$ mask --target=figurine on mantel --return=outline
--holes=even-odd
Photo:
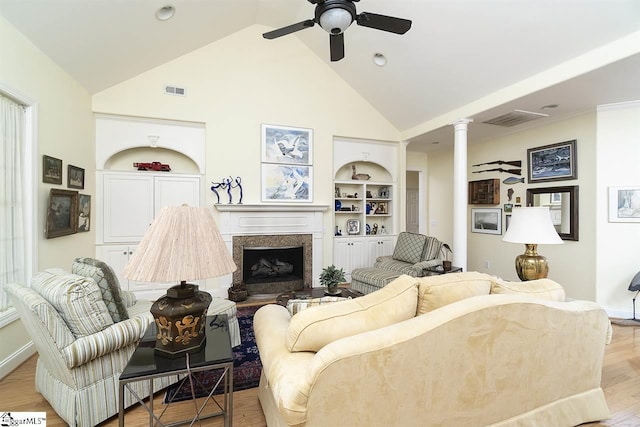
[[[352,179],[355,180],[368,180],[372,177],[368,174],[364,174],[360,173],[361,174],[356,173],[356,168],[355,164],[352,164],[352,171],[353,171],[352,175]]]

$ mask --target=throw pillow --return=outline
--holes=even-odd
[[[426,242],[424,246],[424,250],[421,257],[421,261],[427,261],[435,259],[439,256],[442,249],[443,243],[436,238],[431,236],[426,237]]]
[[[327,304],[311,309],[301,311],[291,318],[287,331],[286,343],[288,350],[292,352],[307,351],[317,352],[327,344],[342,338],[381,328],[414,317],[416,313],[417,293],[416,279],[406,275],[402,275],[380,290],[373,292],[362,297],[341,302],[337,304]]]
[[[427,236],[420,234],[405,232],[401,232],[398,236],[393,255],[393,259],[409,263],[414,264],[420,261],[422,256]]]
[[[85,257],[75,259],[72,268],[72,273],[92,278],[101,290],[102,298],[106,305],[110,315],[114,322],[118,322],[129,318],[125,302],[122,297],[119,282],[112,268],[103,262],[92,258]]]
[[[328,296],[318,298],[294,299],[288,300],[287,305],[287,309],[292,316],[301,311],[307,308],[312,307],[319,306],[323,304],[331,303],[346,300],[347,298],[342,297]]]
[[[94,334],[114,324],[112,319],[102,298],[100,290],[96,283],[90,278],[64,272],[60,270],[47,270],[37,274],[31,281],[31,288],[37,292],[51,304],[64,320],[73,335],[77,338]]]

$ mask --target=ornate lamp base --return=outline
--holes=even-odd
[[[188,352],[197,352],[205,342],[205,329],[206,313],[212,299],[211,295],[206,292],[199,291],[197,285],[181,282],[181,284],[168,289],[166,294],[154,302],[150,310],[154,317],[157,331],[155,352],[172,358],[181,356]]]
[[[537,253],[537,244],[525,244],[526,249],[525,253],[516,257],[515,264],[516,271],[520,280],[525,281],[534,280],[547,277],[549,269],[547,259]]]

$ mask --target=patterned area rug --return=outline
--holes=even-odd
[[[262,367],[253,330],[253,319],[255,312],[262,306],[250,306],[248,307],[239,307],[237,311],[241,340],[241,345],[233,348],[234,357],[233,386],[234,391],[258,387]],[[206,397],[221,375],[222,369],[194,373],[194,386],[196,397]],[[168,387],[165,396],[165,403],[169,400],[168,396],[175,394],[173,402],[191,399],[191,390],[188,380],[181,387],[175,384]],[[219,386],[220,391],[216,390],[215,394],[221,394],[223,388]]]

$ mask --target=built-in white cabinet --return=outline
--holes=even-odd
[[[167,284],[129,282],[122,274],[125,266],[153,220],[164,206],[178,206],[185,204],[192,206],[201,206],[201,176],[164,173],[132,172],[120,172],[100,171],[97,175],[97,205],[96,232],[97,238],[96,257],[112,267],[123,288],[136,292],[138,298],[155,299],[165,292]]]
[[[200,206],[200,176],[169,174],[162,175],[156,174],[116,172],[103,172],[98,174],[98,187],[102,189],[102,195],[98,194],[99,201],[97,205],[101,207],[102,233],[98,233],[101,243],[120,243],[139,242],[154,218],[163,206],[179,206],[186,203],[192,206]]]
[[[355,140],[336,138],[334,142],[334,180],[333,184],[334,200],[333,224],[334,242],[333,264],[345,270],[346,279],[350,281],[351,271],[357,268],[374,266],[377,257],[392,254],[399,226],[398,215],[400,203],[396,180],[399,168],[398,161],[399,144],[377,141]]]

